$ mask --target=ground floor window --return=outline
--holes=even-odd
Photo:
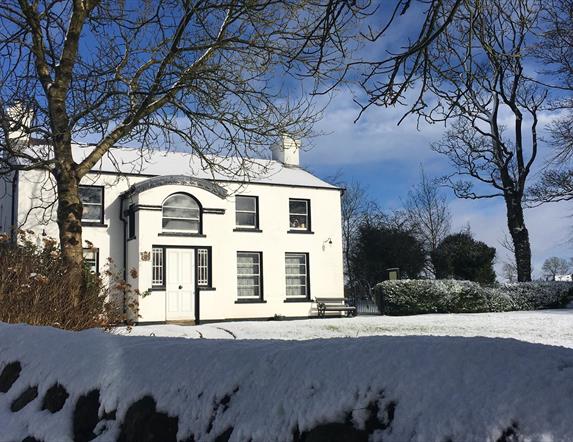
[[[262,298],[262,277],[261,252],[237,252],[237,281],[238,291],[237,295],[239,300],[260,299]]]
[[[210,280],[209,257],[209,249],[203,249],[199,248],[201,249],[197,249],[197,284],[200,286],[210,286]]]
[[[89,269],[90,272],[97,274],[99,273],[99,250],[96,248],[84,248],[83,251],[83,257],[85,266]]]
[[[164,276],[164,261],[165,263],[164,254],[164,249],[159,247],[154,247],[152,250],[152,286],[157,287],[162,287],[165,285]]]
[[[287,298],[309,298],[309,289],[308,254],[304,253],[286,253],[285,260],[286,288],[286,294]]]

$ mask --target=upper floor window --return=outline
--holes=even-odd
[[[258,198],[255,196],[235,196],[236,208],[236,226],[243,228],[249,228],[258,229]]]
[[[289,217],[290,229],[293,230],[310,231],[310,200],[304,199],[289,199]]]
[[[79,185],[79,194],[83,207],[82,222],[93,223],[103,223],[104,212],[103,205],[104,188],[101,186],[95,186]]]
[[[200,207],[197,201],[192,197],[186,194],[173,194],[164,201],[162,210],[163,218],[162,226],[164,230],[177,231],[183,231],[195,233],[199,233],[201,225],[200,218]]]

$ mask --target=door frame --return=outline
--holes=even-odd
[[[208,277],[212,286],[212,246],[194,245],[174,245],[154,244],[151,248],[161,248],[163,251],[163,263],[164,267],[163,271],[164,279],[165,277],[163,290],[166,290],[167,278],[167,256],[166,249],[194,249],[194,311],[196,324],[200,324],[200,288],[198,284],[198,274],[197,270],[198,260],[198,253],[197,249],[208,249]]]

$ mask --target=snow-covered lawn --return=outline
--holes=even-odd
[[[133,335],[217,339],[262,339],[305,340],[319,338],[358,337],[382,335],[401,336],[419,335],[471,337],[475,336],[513,338],[524,341],[573,348],[573,309],[567,310],[547,310],[527,312],[490,313],[478,314],[435,314],[399,317],[377,316],[365,316],[353,318],[317,319],[278,321],[231,322],[208,324],[198,326],[164,325],[142,325],[134,327],[129,334]],[[118,330],[122,334],[127,334],[126,330]]]

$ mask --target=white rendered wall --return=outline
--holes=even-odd
[[[310,302],[285,303],[285,252],[309,253],[310,282],[311,297],[343,297],[343,285],[342,244],[340,214],[340,194],[339,190],[260,184],[226,185],[229,196],[224,199],[198,187],[175,185],[166,185],[153,188],[136,195],[133,200],[124,202],[124,210],[131,204],[146,206],[160,206],[167,196],[182,191],[193,195],[206,209],[225,209],[225,214],[203,214],[203,237],[186,237],[162,236],[161,210],[143,209],[136,212],[136,238],[127,242],[127,269],[137,269],[138,278],[128,280],[143,293],[151,288],[151,260],[141,259],[156,245],[178,247],[212,247],[212,285],[216,290],[200,291],[200,320],[252,318],[267,318],[276,315],[291,317],[304,317],[313,314]],[[105,185],[105,198],[104,227],[83,227],[83,238],[93,243],[100,251],[100,271],[109,255],[121,270],[123,259],[123,224],[120,220],[119,196],[133,184],[148,178],[139,176],[120,177],[109,174],[91,174],[81,184]],[[56,237],[58,233],[55,221],[44,224],[41,209],[32,209],[40,200],[36,197],[43,192],[43,200],[48,199],[45,175],[40,172],[22,172],[19,181],[20,203],[17,217],[21,222],[28,217],[24,227]],[[263,303],[249,304],[236,304],[237,296],[236,251],[263,252]],[[259,196],[259,227],[263,232],[235,232],[235,193]],[[311,234],[289,234],[289,198],[309,199],[311,203]],[[165,292],[152,290],[149,295],[139,298],[139,321],[165,321]]]

